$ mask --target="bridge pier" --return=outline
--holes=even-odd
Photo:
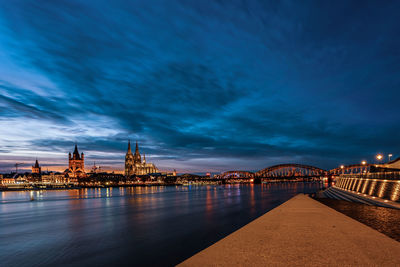
[[[259,177],[255,177],[253,181],[254,184],[261,184],[261,178]]]

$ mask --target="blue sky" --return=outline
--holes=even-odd
[[[398,19],[400,1],[138,1],[0,1],[0,170],[9,170],[16,161],[32,164],[36,157],[49,169],[67,165],[67,156],[76,141],[87,158],[87,167],[95,162],[109,169],[122,169],[128,139],[138,140],[148,159],[164,170],[175,168],[181,172],[221,171],[235,169],[258,170],[277,163],[304,163],[327,169],[343,164],[357,163],[364,159],[371,161],[377,152],[399,155],[400,83],[400,23]]]

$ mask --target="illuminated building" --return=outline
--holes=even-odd
[[[32,166],[32,173],[36,174],[40,174],[41,172],[41,167],[40,167],[37,159],[36,158],[35,164],[36,165]]]
[[[394,169],[400,169],[400,158],[398,158],[396,159],[391,161],[385,164],[384,163],[384,167]],[[393,156],[392,153],[391,156]]]
[[[142,161],[138,146],[138,144],[136,141],[136,147],[135,152],[136,153],[132,154],[130,140],[128,143],[128,149],[125,158],[125,176],[138,175],[143,175],[151,173],[156,173],[159,171],[153,163],[147,163],[146,161],[145,154],[143,157],[143,161]]]
[[[64,173],[70,177],[84,177],[86,176],[84,168],[84,153],[79,154],[78,149],[76,143],[75,145],[75,149],[72,155],[69,152],[69,168]]]
[[[15,178],[10,177],[6,177],[1,179],[1,184],[5,185],[10,184],[15,184],[16,182]]]
[[[47,174],[42,175],[42,182],[45,183],[64,183],[68,182],[68,178],[67,180],[64,175],[60,173],[51,172],[45,173]]]

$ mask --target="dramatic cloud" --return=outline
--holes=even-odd
[[[221,171],[231,169],[257,170],[273,164],[291,162],[304,163],[328,169],[343,163],[356,163],[364,159],[371,161],[377,152],[397,154],[400,143],[396,135],[399,130],[400,108],[398,104],[400,83],[400,25],[397,12],[400,6],[398,1],[373,2],[269,1],[96,1],[16,1],[4,1],[0,7],[0,157],[2,170],[10,169],[16,161],[33,162],[36,156],[49,167],[65,168],[67,155],[76,141],[87,156],[88,166],[94,161],[108,169],[122,169],[127,140],[138,140],[147,157],[163,169],[176,169],[183,172]]]

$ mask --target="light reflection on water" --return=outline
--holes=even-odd
[[[22,266],[49,265],[53,266],[63,264],[92,266],[105,265],[174,265],[229,234],[300,192],[310,193],[316,191],[320,184],[313,183],[288,183],[284,184],[252,185],[142,187],[112,188],[96,188],[69,190],[0,192],[0,258],[1,266]],[[32,192],[35,200],[30,202]]]

